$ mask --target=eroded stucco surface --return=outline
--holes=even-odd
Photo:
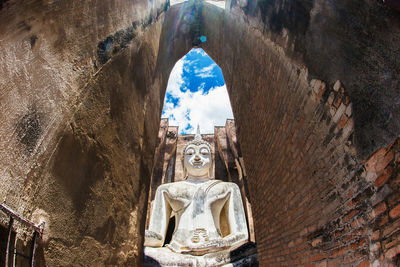
[[[163,1],[8,1],[0,4],[0,32],[0,83],[1,91],[0,130],[0,198],[28,218],[45,218],[48,222],[40,260],[50,265],[84,264],[88,265],[139,264],[141,249],[148,189],[163,97],[169,73],[176,61],[195,45],[199,45],[198,35],[207,35],[207,42],[200,45],[223,68],[247,171],[261,265],[274,263],[279,258],[292,265],[289,255],[309,253],[300,263],[323,263],[327,259],[359,264],[372,253],[371,262],[382,255],[386,262],[393,262],[399,249],[390,230],[372,238],[380,224],[390,227],[399,223],[396,211],[398,199],[396,146],[391,146],[399,131],[399,12],[378,1],[227,1],[225,10],[211,5],[177,5],[167,9]],[[334,234],[341,229],[351,229],[343,235],[343,242]],[[373,155],[384,163],[365,164]],[[188,21],[184,14],[192,14],[194,19]],[[378,241],[382,249],[372,251]],[[7,218],[1,216],[2,225],[7,225]],[[369,201],[373,196],[381,202]],[[279,248],[277,244],[285,246],[287,251]],[[385,183],[389,189],[382,193]],[[351,235],[358,229],[361,234]]]

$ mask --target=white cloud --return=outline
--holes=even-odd
[[[180,88],[184,85],[184,81],[182,77],[183,71],[184,62],[185,62],[183,58],[176,63],[171,72],[168,82],[167,88],[167,92],[171,94],[172,96],[177,97],[181,94],[181,90]]]
[[[164,101],[163,118],[169,118],[169,125],[179,126],[180,132],[181,134],[189,125],[194,129],[199,123],[202,133],[213,133],[214,129],[214,126],[220,126],[225,125],[226,118],[233,118],[233,114],[231,108],[228,94],[226,89],[226,85],[215,87],[210,89],[207,94],[204,94],[204,87],[200,87],[199,91],[195,92],[188,90],[182,91],[181,89],[184,85],[184,81],[182,77],[184,64],[184,59],[177,62],[172,71],[168,83],[167,91],[172,97],[180,99],[178,103],[174,108],[174,104],[169,102]],[[188,133],[192,133],[194,130],[189,130]],[[215,64],[210,70],[216,66]]]
[[[190,51],[193,52],[194,52],[199,54],[203,56],[207,56],[205,55],[209,56],[207,54],[203,49],[199,48],[195,48]]]
[[[213,71],[214,67],[218,66],[214,63],[210,65],[200,69],[195,69],[194,72],[196,75],[197,76],[202,78],[215,77],[215,75]]]
[[[170,6],[171,6],[182,3],[188,1],[186,0],[171,0],[170,2]]]
[[[199,123],[202,133],[213,133],[214,129],[214,126],[220,126],[225,125],[226,118],[233,118],[233,116],[226,88],[226,85],[211,88],[208,94],[203,95],[203,91],[201,90],[193,93],[188,90],[180,95],[180,100],[177,106],[174,108],[172,103],[165,103],[163,117],[170,118],[169,124],[179,126],[180,132],[184,131],[189,125],[194,129]]]

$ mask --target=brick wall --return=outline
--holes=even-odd
[[[268,32],[270,25],[263,24],[257,16],[245,16],[250,10],[232,8],[229,16],[211,15],[210,7],[204,14],[204,34],[209,38],[203,47],[223,70],[237,127],[237,134],[246,166],[248,186],[252,207],[260,266],[288,266],[305,265],[318,266],[384,265],[395,264],[399,250],[396,244],[396,206],[399,199],[397,191],[393,145],[369,154],[372,159],[381,153],[379,166],[370,170],[365,152],[371,150],[372,145],[366,148],[355,144],[355,140],[363,139],[363,144],[379,144],[387,125],[380,125],[369,109],[368,114],[375,122],[363,120],[366,116],[360,108],[361,94],[355,94],[358,84],[353,82],[346,84],[333,77],[346,77],[347,81],[355,79],[335,73],[326,75],[325,71],[339,67],[321,63],[318,70],[310,74],[306,64],[292,54],[298,38],[285,35],[285,31],[278,33],[274,43],[270,39],[273,33]],[[383,127],[375,140],[367,140],[366,128],[370,123]],[[312,58],[314,62],[327,60],[325,53],[323,58]],[[370,104],[376,100],[371,95]],[[318,73],[328,79],[319,78]],[[389,169],[393,175],[389,180]],[[374,233],[376,240],[371,240]]]
[[[322,266],[382,266],[394,266],[399,263],[400,243],[400,204],[398,165],[398,141],[394,142],[390,147],[378,149],[367,161],[358,160],[352,140],[353,129],[352,104],[339,80],[330,86],[318,80],[311,80],[308,89],[297,86],[296,91],[304,96],[297,98],[297,103],[291,103],[290,93],[275,92],[270,94],[271,99],[257,97],[251,101],[257,105],[267,105],[271,109],[269,116],[263,117],[257,122],[265,128],[267,133],[265,138],[256,139],[259,134],[244,126],[240,129],[242,135],[250,135],[255,140],[242,146],[248,169],[250,192],[261,266],[292,266],[299,265]]]

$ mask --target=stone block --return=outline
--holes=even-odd
[[[341,84],[340,80],[337,80],[334,85],[333,87],[334,91],[338,92],[341,86]]]
[[[329,105],[333,105],[332,104],[335,98],[335,96],[334,92],[331,92],[328,98],[327,102]]]
[[[346,111],[345,113],[347,117],[350,117],[352,114],[352,105],[353,107],[352,103],[351,103],[347,106]]]
[[[342,102],[341,104],[337,110],[332,120],[333,120],[333,122],[337,123],[341,117],[344,113],[346,109],[346,107]]]

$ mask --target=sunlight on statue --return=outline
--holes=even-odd
[[[213,163],[211,145],[201,138],[198,126],[195,138],[185,146],[182,157],[186,180],[160,185],[157,189],[151,214],[149,228],[145,233],[145,255],[154,259],[162,266],[216,266],[230,262],[229,251],[247,242],[248,238],[248,232],[245,215],[239,188],[235,183],[225,182],[211,178]],[[175,228],[170,242],[163,247],[169,222],[171,216],[175,216]]]

